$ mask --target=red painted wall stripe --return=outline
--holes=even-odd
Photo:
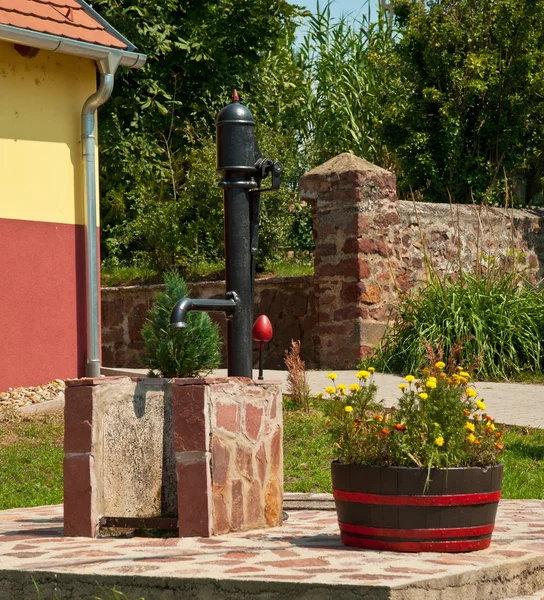
[[[470,537],[475,537],[492,534],[494,528],[494,524],[482,526],[455,528],[403,529],[378,528],[355,525],[339,522],[342,533],[354,533],[369,536],[383,537],[404,538],[426,538],[430,540],[435,539]]]
[[[466,552],[485,549],[490,546],[491,537],[486,538],[479,540],[457,541],[440,541],[422,542],[406,541],[392,542],[372,539],[360,538],[342,534],[342,540],[345,545],[367,549],[406,552]]]
[[[491,503],[499,501],[501,492],[497,491],[488,493],[466,494],[431,496],[411,496],[391,495],[373,494],[354,492],[348,492],[340,490],[332,490],[335,500],[367,504],[409,506],[456,506]]]
[[[56,378],[72,378],[84,375],[86,346],[85,239],[84,226],[0,218],[0,391],[13,387],[44,384]]]

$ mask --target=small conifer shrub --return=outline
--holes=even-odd
[[[220,338],[217,324],[213,323],[208,314],[201,312],[190,312],[187,316],[188,327],[183,329],[169,329],[171,309],[180,298],[187,297],[187,286],[183,278],[176,272],[171,272],[164,275],[165,291],[157,294],[153,305],[148,313],[148,318],[141,331],[145,346],[144,352],[140,362],[150,370],[149,375],[168,378],[179,377],[191,377],[208,373],[220,365]]]

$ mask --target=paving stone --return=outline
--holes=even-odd
[[[282,527],[230,534],[215,538],[109,538],[84,540],[63,537],[62,506],[54,506],[0,511],[0,600],[22,600],[32,596],[31,573],[44,591],[54,584],[58,596],[65,600],[89,600],[97,594],[96,584],[112,587],[112,582],[131,597],[144,597],[149,600],[178,597],[206,599],[264,598],[277,599],[288,597],[321,600],[333,597],[337,600],[501,600],[542,600],[544,594],[533,590],[544,589],[544,500],[502,500],[499,506],[496,531],[490,549],[468,554],[445,555],[436,553],[402,554],[351,549],[341,545],[335,512],[318,510],[293,510]],[[316,501],[324,501],[327,495],[316,495]]]

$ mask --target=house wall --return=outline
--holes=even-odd
[[[34,59],[24,58],[8,43],[0,42],[0,270],[0,388],[41,384],[52,379],[81,376],[84,372],[86,340],[85,299],[85,264],[83,182],[80,133],[81,110],[85,101],[96,89],[96,69],[93,61],[41,50]]]

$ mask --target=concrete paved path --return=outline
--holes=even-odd
[[[480,397],[485,399],[488,411],[499,423],[544,428],[544,384],[497,383],[487,382],[476,382],[474,387],[478,390]],[[384,399],[386,406],[393,406],[401,393],[397,385],[403,381],[401,377],[394,375],[375,373],[375,381],[378,386],[378,399]],[[311,390],[314,394],[323,391],[330,382],[327,378],[328,371],[308,371],[308,378]],[[141,376],[146,374],[147,370],[135,369],[102,369],[102,374],[118,375]],[[264,374],[266,379],[282,381],[284,393],[287,393],[287,371],[266,370]],[[336,383],[343,383],[347,385],[357,382],[356,371],[335,371],[338,376]],[[214,371],[213,375],[226,376],[226,369]],[[258,372],[254,370],[254,378],[258,378]]]
[[[491,548],[466,554],[442,554],[436,553],[404,554],[353,549],[341,545],[335,512],[316,510],[293,510],[282,527],[229,534],[212,538],[154,538],[144,537],[92,539],[63,537],[62,506],[54,506],[0,511],[0,600],[28,600],[37,597],[32,578],[36,581],[42,598],[58,597],[63,600],[89,600],[107,595],[97,587],[116,587],[130,599],[169,600],[184,598],[191,600],[282,600],[286,598],[306,600],[497,600],[530,594],[544,585],[544,500],[507,500],[500,503]]]

